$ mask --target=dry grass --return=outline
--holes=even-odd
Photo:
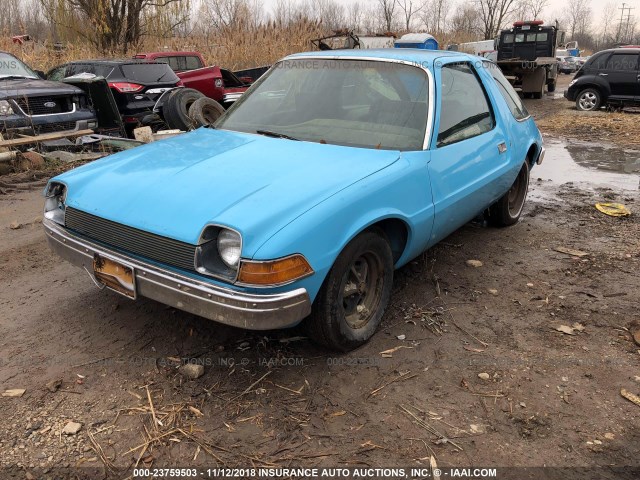
[[[23,46],[13,44],[10,37],[7,33],[0,35],[0,50],[8,51],[14,54],[36,69],[46,71],[57,65],[74,60],[131,56],[138,52],[170,50],[193,50],[201,52],[209,65],[217,64],[233,70],[267,65],[289,54],[311,50],[311,40],[331,33],[318,22],[303,19],[288,26],[270,23],[250,28],[239,27],[221,32],[215,35],[165,38],[146,38],[138,49],[132,49],[124,56],[120,51],[109,54],[101,53],[92,45],[82,39],[66,43],[63,50],[56,50],[52,41],[36,42],[29,42]],[[439,39],[442,48],[449,44],[473,40],[467,36],[451,33],[442,35]]]
[[[160,39],[149,38],[136,51],[192,50],[201,52],[209,65],[217,64],[231,69],[240,69],[271,64],[276,60],[290,54],[311,49],[311,40],[326,33],[316,22],[302,21],[290,26],[265,25],[249,30],[242,29],[230,30],[219,35],[207,37],[195,37]],[[66,44],[64,49],[60,51],[55,49],[52,42],[29,42],[23,46],[13,44],[8,36],[0,36],[0,50],[8,51],[14,54],[36,69],[46,71],[57,65],[73,60],[112,57],[123,57],[122,53],[105,54],[98,51],[92,46],[80,40]],[[137,52],[130,50],[126,56],[132,56]]]
[[[640,114],[631,112],[580,112],[571,107],[567,107],[550,115],[542,116],[535,120],[542,133],[565,137],[572,137],[587,140],[595,140],[635,148],[640,147],[640,137],[636,134],[638,123],[640,119]]]

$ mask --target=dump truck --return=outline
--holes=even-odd
[[[519,21],[514,23],[512,28],[501,31],[499,39],[497,57],[497,64],[505,75],[515,87],[520,87],[525,97],[541,99],[547,89],[550,93],[555,91],[558,74],[558,61],[555,55],[556,49],[560,44],[564,43],[564,32],[559,31],[557,23],[553,26],[545,25],[543,21],[538,20],[534,21]]]

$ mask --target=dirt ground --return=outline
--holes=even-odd
[[[640,479],[640,406],[622,397],[621,389],[640,395],[640,349],[629,331],[640,318],[640,198],[637,191],[538,180],[533,169],[529,200],[521,222],[501,231],[473,221],[396,274],[393,297],[380,330],[366,346],[342,356],[315,347],[298,329],[258,333],[225,327],[145,299],[132,302],[113,292],[97,290],[85,273],[54,256],[46,246],[41,224],[41,189],[47,173],[11,175],[0,178],[0,390],[26,389],[21,397],[0,397],[0,478],[126,478],[134,467],[346,467],[428,467],[433,457],[439,467],[582,467],[586,470],[557,470],[560,479]],[[532,113],[548,126],[554,117],[571,114],[571,103],[551,97],[526,102]],[[633,214],[626,218],[605,217],[592,206],[600,200],[625,203]],[[204,375],[192,381],[177,370],[186,361],[205,365]],[[550,478],[551,471],[517,471],[511,478]],[[77,434],[62,433],[69,422],[82,424]],[[470,259],[482,261],[480,268],[466,265]],[[568,248],[580,251],[570,254],[557,251]]]

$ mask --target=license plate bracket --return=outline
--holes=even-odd
[[[106,287],[131,299],[137,299],[135,275],[135,271],[133,267],[122,262],[96,253],[93,260],[93,271],[95,279]]]

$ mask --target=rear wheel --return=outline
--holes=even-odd
[[[515,181],[508,192],[489,208],[488,223],[495,227],[503,227],[510,226],[518,222],[524,206],[527,194],[529,181],[529,161],[527,159],[522,166]]]
[[[589,88],[584,90],[579,93],[576,99],[576,109],[583,111],[593,111],[599,109],[602,103],[600,92],[597,89]]]
[[[542,82],[542,84],[540,88],[540,91],[536,92],[532,92],[534,93],[532,95],[534,99],[542,99],[544,95],[545,91],[546,82]]]
[[[556,81],[554,81],[548,84],[548,92],[552,93],[555,92],[556,88]]]
[[[393,278],[393,255],[388,241],[382,230],[372,229],[362,233],[350,242],[339,255],[327,276],[315,301],[312,313],[305,321],[310,338],[318,343],[335,350],[348,351],[360,346],[370,339],[377,329],[390,298]]]

